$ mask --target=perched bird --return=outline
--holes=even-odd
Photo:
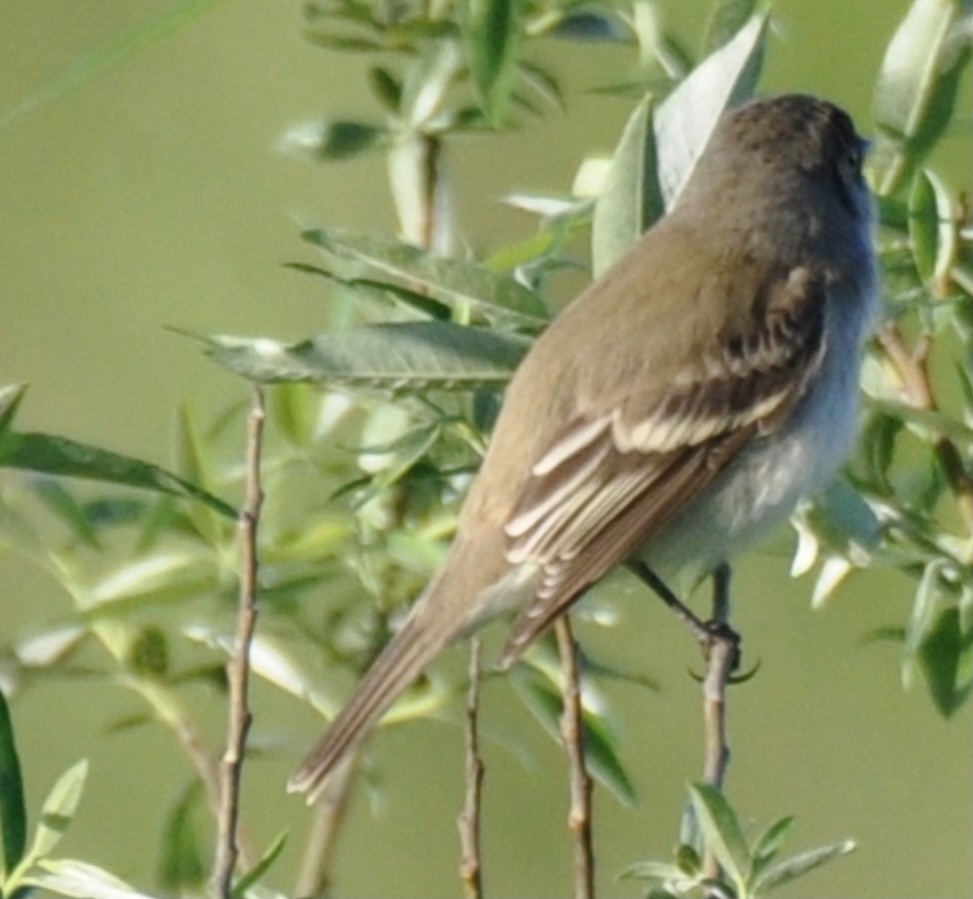
[[[827,485],[851,447],[856,429],[860,353],[878,302],[872,203],[860,169],[866,147],[844,110],[810,96],[790,95],[747,103],[723,116],[675,207],[565,310],[535,343],[511,381],[488,451],[460,514],[457,534],[444,563],[394,636],[288,785],[291,791],[317,794],[331,771],[443,648],[499,613],[518,611],[500,663],[509,664],[588,588],[625,560],[640,559],[666,577],[690,565],[702,574],[788,516],[800,499]]]

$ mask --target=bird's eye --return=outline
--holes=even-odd
[[[864,158],[870,147],[870,142],[862,138],[856,138],[849,149],[847,159],[852,170],[857,174],[861,175]]]

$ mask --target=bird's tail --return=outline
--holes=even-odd
[[[413,682],[427,665],[444,647],[455,634],[444,626],[444,616],[429,615],[431,604],[420,600],[402,628],[380,654],[357,687],[352,696],[288,782],[288,792],[307,793],[309,802],[313,801],[323,787],[328,776],[342,760],[347,752],[362,740],[370,729]]]

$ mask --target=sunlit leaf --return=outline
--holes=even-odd
[[[453,308],[466,306],[487,316],[504,318],[520,324],[538,326],[546,322],[548,317],[544,305],[538,296],[506,275],[498,274],[477,263],[445,258],[396,241],[332,229],[314,229],[303,233],[304,240],[336,257],[357,263],[373,276],[400,281],[410,290],[419,291]]]
[[[261,338],[252,339],[223,336],[201,337],[207,346],[207,353],[220,365],[247,379],[262,383],[305,381],[323,384],[394,391],[467,390],[505,384],[531,344],[527,339],[479,328],[459,326],[444,322],[408,322],[380,324],[322,334],[312,339],[289,345]]]
[[[50,892],[73,899],[154,899],[150,895],[142,893],[108,872],[90,863],[68,859],[46,860],[39,863],[40,870],[30,875],[28,882]]]
[[[719,120],[727,109],[751,97],[762,67],[768,18],[765,13],[759,13],[752,18],[732,39],[700,63],[659,106],[654,117],[658,164],[658,180],[667,208],[671,207],[689,179]]]
[[[915,0],[889,44],[875,85],[874,110],[878,141],[871,158],[871,168],[876,174],[876,192],[882,196],[890,196],[906,183],[909,175],[921,162],[942,134],[952,115],[962,74],[970,59],[970,17],[973,4],[970,0]]]
[[[856,844],[850,840],[846,840],[803,853],[767,870],[757,881],[753,888],[755,893],[767,893],[780,887],[835,859],[854,851]]]
[[[664,212],[665,208],[657,175],[657,163],[653,114],[654,106],[651,98],[646,98],[630,116],[614,154],[605,182],[595,205],[592,229],[592,251],[594,276],[599,276],[635,242]]]
[[[742,829],[736,815],[720,791],[710,785],[702,783],[693,783],[688,787],[693,808],[706,845],[711,849],[728,875],[742,892],[749,870],[749,853]]]
[[[714,52],[724,45],[743,28],[753,13],[758,0],[718,0],[714,5],[707,23],[702,45],[703,54],[708,55]]]
[[[26,392],[26,384],[12,384],[0,388],[0,441],[2,441],[12,422],[18,407]]]
[[[73,819],[81,797],[88,770],[88,761],[82,760],[71,767],[59,778],[45,800],[42,808],[40,817],[27,858],[37,860],[46,858],[62,839]]]

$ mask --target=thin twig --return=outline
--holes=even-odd
[[[482,899],[482,869],[480,845],[482,784],[484,776],[484,766],[479,750],[478,722],[480,675],[480,639],[475,637],[471,640],[469,670],[469,686],[465,711],[465,791],[463,808],[457,818],[461,850],[459,871],[464,894],[469,899]]]
[[[592,781],[587,769],[584,747],[583,719],[579,670],[577,660],[577,647],[567,615],[562,615],[555,624],[555,629],[564,680],[563,693],[563,713],[561,719],[561,732],[569,763],[570,808],[568,818],[568,826],[574,838],[575,880],[575,899],[594,899],[594,856],[592,838]]]
[[[252,718],[248,703],[250,648],[255,630],[258,612],[257,603],[258,575],[257,535],[263,496],[260,477],[260,464],[265,411],[263,395],[259,387],[254,387],[250,414],[248,420],[246,463],[246,499],[238,523],[241,558],[241,572],[236,636],[232,654],[227,665],[229,692],[229,714],[227,743],[220,770],[220,810],[215,858],[211,882],[211,894],[217,899],[230,899],[233,875],[239,853],[238,838],[239,798],[246,741]]]
[[[713,574],[713,609],[711,621],[704,622],[682,601],[654,571],[642,562],[636,561],[628,565],[634,574],[655,592],[663,601],[686,625],[703,650],[707,665],[707,673],[703,680],[704,760],[704,781],[716,788],[722,790],[730,755],[727,737],[726,718],[726,689],[739,662],[740,637],[730,628],[730,566],[725,564],[718,567]],[[714,854],[708,846],[704,848],[703,871],[705,876],[715,880],[719,875],[719,867]]]
[[[895,367],[902,381],[905,402],[911,407],[925,411],[937,411],[937,405],[933,392],[928,367],[930,344],[928,337],[920,338],[912,352],[907,348],[901,331],[894,322],[888,322],[879,330],[878,340],[889,359]],[[936,433],[932,439],[933,449],[945,474],[967,532],[973,534],[973,476],[966,468],[962,454],[953,441],[944,434]]]
[[[727,737],[726,718],[726,690],[739,660],[739,637],[730,627],[730,566],[723,563],[713,573],[713,616],[709,627],[710,638],[707,650],[707,673],[703,683],[703,713],[705,737],[704,781],[719,790],[722,790],[730,755]],[[720,874],[719,865],[711,847],[707,845],[704,850],[703,865],[704,876],[716,879]]]
[[[295,896],[327,896],[331,885],[331,872],[339,833],[343,824],[358,772],[359,753],[352,753],[329,777],[323,790],[315,805],[305,853],[302,859],[295,889]]]

